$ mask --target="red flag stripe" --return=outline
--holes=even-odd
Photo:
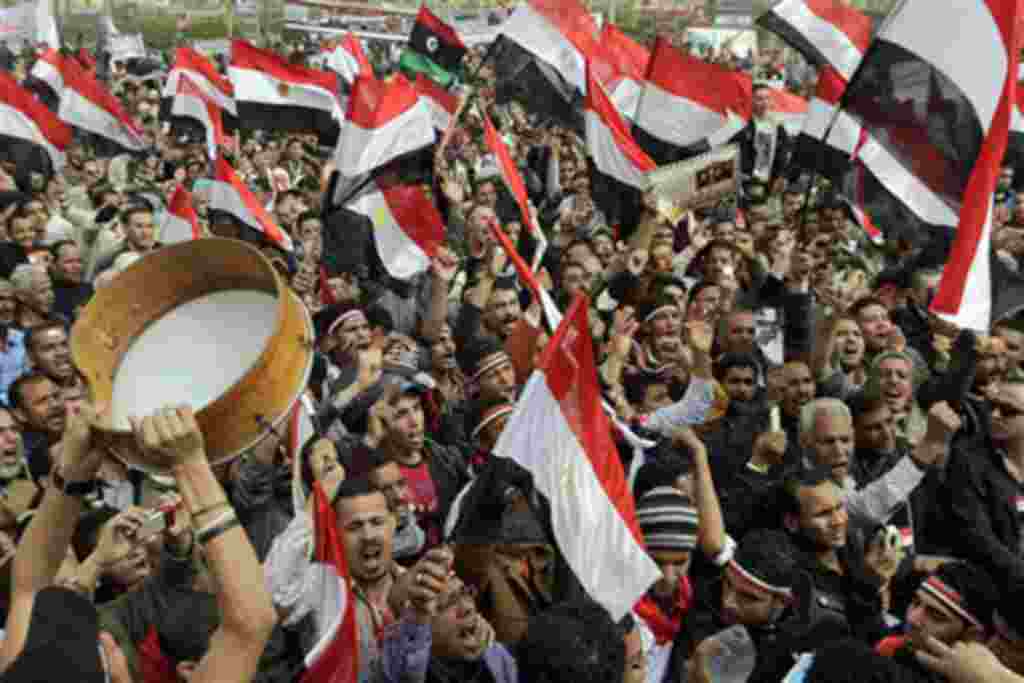
[[[398,74],[387,82],[368,78],[357,78],[352,88],[346,120],[364,129],[375,129],[380,128],[416,106],[420,100],[416,90],[402,74]]]
[[[420,186],[403,184],[382,188],[382,192],[392,215],[406,234],[410,238],[431,258],[435,255],[438,247],[444,242],[445,228],[443,219],[435,205]]]
[[[289,84],[308,86],[321,89],[336,100],[339,88],[336,74],[289,63],[280,55],[274,52],[259,49],[244,40],[233,40],[232,45],[231,64],[232,68],[260,72],[278,81]]]
[[[73,133],[72,128],[59,119],[57,115],[40,102],[34,95],[20,86],[11,76],[4,72],[0,72],[0,102],[5,104],[17,110],[31,121],[43,139],[63,156],[63,152],[72,141]]]
[[[230,164],[221,155],[216,162],[216,175],[215,182],[223,185],[226,192],[217,192],[216,186],[211,194],[210,208],[226,211],[267,236],[272,241],[288,251],[293,251],[292,239],[279,228],[268,212],[259,202],[249,189],[243,184]]]
[[[536,233],[529,207],[529,201],[524,182],[506,146],[494,127],[486,113],[483,114],[486,144],[495,155],[498,161],[504,181],[518,203],[523,220],[523,226],[532,232]]]
[[[666,92],[699,104],[723,116],[730,111],[749,121],[751,115],[752,79],[747,75],[731,71],[718,65],[708,63],[679,51],[666,40],[659,37],[653,49],[646,80]]]
[[[77,62],[70,60],[64,60],[62,70],[65,88],[73,90],[99,108],[105,111],[115,118],[128,131],[137,136],[141,136],[142,132],[124,109],[119,100],[115,97],[98,81],[81,67]]]

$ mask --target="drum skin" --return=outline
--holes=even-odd
[[[215,292],[234,290],[257,290],[277,297],[276,326],[255,364],[223,394],[195,414],[204,437],[207,457],[214,464],[226,463],[257,443],[273,426],[284,420],[306,385],[313,362],[313,329],[307,310],[266,258],[256,248],[236,239],[206,238],[162,247],[121,272],[107,287],[99,288],[74,325],[70,339],[73,362],[87,381],[93,401],[100,406],[111,404],[114,381],[120,365],[133,342],[151,325],[179,306]],[[132,432],[114,428],[110,419],[97,427],[103,440],[117,456],[130,464],[157,472],[161,465],[147,460],[138,452]],[[187,349],[169,348],[168,353],[187,353]]]

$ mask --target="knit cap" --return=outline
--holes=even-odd
[[[668,486],[660,486],[650,490],[639,499],[636,506],[637,519],[648,551],[692,551],[696,546],[696,535],[698,527],[698,515],[689,498],[675,488]]]

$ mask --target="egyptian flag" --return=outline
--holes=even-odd
[[[62,121],[29,91],[23,88],[6,72],[0,72],[0,157],[14,163],[19,179],[28,178],[33,171],[49,176],[63,168],[65,161],[65,150],[71,142],[73,134],[72,128]]]
[[[239,124],[242,129],[294,132],[318,132],[321,145],[333,145],[337,140],[340,119],[344,108],[341,103],[339,78],[336,73],[318,70],[290,63],[277,53],[257,48],[244,40],[232,40],[232,50],[229,77],[234,88]]]
[[[409,40],[408,46],[400,58],[399,66],[412,80],[419,74],[424,74],[441,85],[447,87],[454,81],[467,48],[455,30],[439,18],[424,5],[419,9]]]
[[[495,72],[495,102],[501,105],[516,100],[528,111],[544,120],[553,121],[582,134],[583,129],[580,102],[580,90],[570,82],[552,65],[505,36],[499,36],[493,47],[492,61]]]
[[[357,77],[374,77],[374,72],[359,39],[351,33],[346,33],[336,47],[325,51],[325,65],[330,69],[340,75],[344,81],[350,85],[354,83]]]
[[[832,67],[844,81],[848,81],[857,69],[872,39],[872,21],[869,17],[842,0],[782,0],[756,20],[757,25],[777,35],[785,42],[799,51],[810,64],[819,68],[826,66]]]
[[[281,230],[267,210],[238,177],[235,171],[223,157],[219,156],[216,161],[216,175],[210,186],[209,210],[224,212],[240,223],[261,234],[268,241],[282,249],[289,252],[293,251],[293,244],[289,235]]]
[[[179,80],[183,75],[188,77],[207,97],[217,103],[220,108],[233,116],[237,114],[234,92],[234,87],[229,79],[220,73],[215,65],[203,55],[189,47],[179,47],[175,54],[175,62],[169,73],[162,93],[164,98],[175,98],[179,91]]]
[[[63,70],[64,88],[61,98],[58,113],[60,119],[71,125],[101,137],[128,151],[143,151],[147,146],[142,137],[142,132],[123,108],[119,100],[110,93],[106,88],[74,60],[64,60]]]
[[[457,111],[459,102],[458,97],[451,92],[442,88],[422,73],[417,76],[414,87],[430,110],[435,129],[442,132],[447,131],[450,127]]]
[[[837,183],[849,171],[851,162],[858,148],[863,144],[859,122],[842,110],[837,111],[847,84],[845,80],[833,67],[827,66],[819,69],[815,94],[808,103],[802,129],[795,138],[794,150],[791,163],[810,172],[816,172]]]
[[[617,620],[626,615],[661,574],[645,551],[632,499],[611,431],[611,424],[602,406],[588,317],[588,299],[582,295],[573,302],[540,359],[494,449],[495,456],[510,458],[531,474],[534,489],[545,498],[550,508],[551,528],[560,553],[583,588]]]
[[[350,209],[370,219],[373,224],[373,235],[379,259],[390,276],[396,279],[406,281],[427,270],[433,257],[445,238],[445,228],[443,220],[435,205],[422,186],[397,182],[390,183],[380,179],[370,183],[364,191],[347,205]]]
[[[530,259],[533,270],[537,269],[547,247],[547,239],[533,220],[530,210],[530,204],[524,181],[507,148],[488,116],[483,113],[485,142],[498,163],[498,167],[505,184],[519,208],[523,227],[522,236],[520,240],[520,249],[524,256]]]
[[[591,70],[585,103],[586,141],[588,153],[593,165],[594,198],[611,223],[620,226],[627,220],[634,222],[639,218],[643,192],[648,188],[647,173],[655,169],[657,165],[640,147],[633,138],[624,117],[618,112]]]
[[[217,102],[207,96],[201,87],[186,74],[181,74],[178,80],[178,90],[175,96],[172,107],[172,115],[190,118],[200,123],[205,129],[209,157],[214,160],[218,155],[218,149],[227,142],[224,130],[221,109]]]
[[[37,93],[47,106],[55,112],[58,108],[60,98],[64,88],[64,77],[63,73],[65,57],[58,49],[52,48],[45,51],[35,62],[25,85]]]
[[[586,87],[586,62],[589,56],[598,53],[600,32],[592,16],[578,0],[530,0],[518,6],[501,28],[500,34],[552,68],[571,85],[584,94]]]
[[[619,112],[629,120],[634,118],[642,91],[644,80],[650,59],[650,52],[644,47],[633,40],[612,23],[606,23],[602,30],[600,43],[603,57],[615,68],[608,81],[600,79]]]
[[[1024,165],[1024,89],[1018,85],[1017,92],[1017,105],[1014,109],[1012,116],[1008,146],[1005,163],[1017,167]]]
[[[76,52],[75,56],[81,65],[88,71],[95,72],[97,68],[97,60],[88,49],[82,47]]]
[[[1017,0],[964,0],[954,5],[918,0],[909,0],[898,7],[870,47],[843,98],[842,107],[863,126],[865,140],[856,157],[873,181],[865,184],[865,209],[888,235],[887,205],[915,214],[921,229],[956,227],[956,236],[932,310],[961,327],[982,331],[989,329],[992,298],[989,260],[993,199],[1016,102],[1020,36]],[[926,242],[935,236],[928,233],[920,241]],[[957,51],[948,48],[952,45],[965,46]]]
[[[327,569],[332,580],[326,581],[321,612],[330,619],[317,642],[304,658],[305,669],[299,679],[300,683],[357,683],[360,664],[358,660],[359,645],[355,601],[342,540],[337,525],[336,515],[320,483],[313,484],[313,522],[315,541],[313,560]]]
[[[634,134],[638,143],[660,164],[705,151],[726,142],[745,127],[751,116],[752,81],[749,76],[698,59],[676,49],[665,39],[659,37],[655,42],[634,123]]]
[[[171,197],[160,231],[160,243],[165,245],[194,240],[201,238],[201,232],[197,215],[193,205],[192,194],[185,189],[182,185],[178,185]]]
[[[368,78],[358,78],[352,89],[348,109],[335,152],[335,164],[341,176],[354,177],[368,173],[403,155],[417,151],[434,143],[436,136],[430,108],[406,78],[400,74],[386,82]]]

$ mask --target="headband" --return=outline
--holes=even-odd
[[[490,359],[480,365],[476,372],[471,376],[471,381],[475,382],[488,372],[501,365],[507,362],[511,364],[511,359],[505,351],[497,351],[486,358]]]
[[[667,310],[672,309],[679,309],[675,304],[667,304],[654,308],[644,319],[644,323],[651,321],[655,317],[661,313]]]
[[[793,593],[790,588],[778,586],[770,584],[754,575],[745,569],[733,558],[727,565],[727,570],[733,578],[744,584],[783,598],[790,602],[793,598]]]
[[[504,404],[496,406],[486,413],[481,421],[472,431],[471,436],[475,439],[481,431],[489,424],[493,422],[502,416],[510,414],[513,410],[514,406],[510,404]]]
[[[325,336],[329,337],[333,333],[335,329],[349,320],[357,319],[361,319],[362,322],[368,322],[362,310],[358,309],[353,309],[339,316],[329,327]]]
[[[971,624],[984,631],[986,630],[981,622],[963,606],[963,599],[960,593],[950,587],[934,574],[921,584],[921,588],[941,602],[945,606]]]

